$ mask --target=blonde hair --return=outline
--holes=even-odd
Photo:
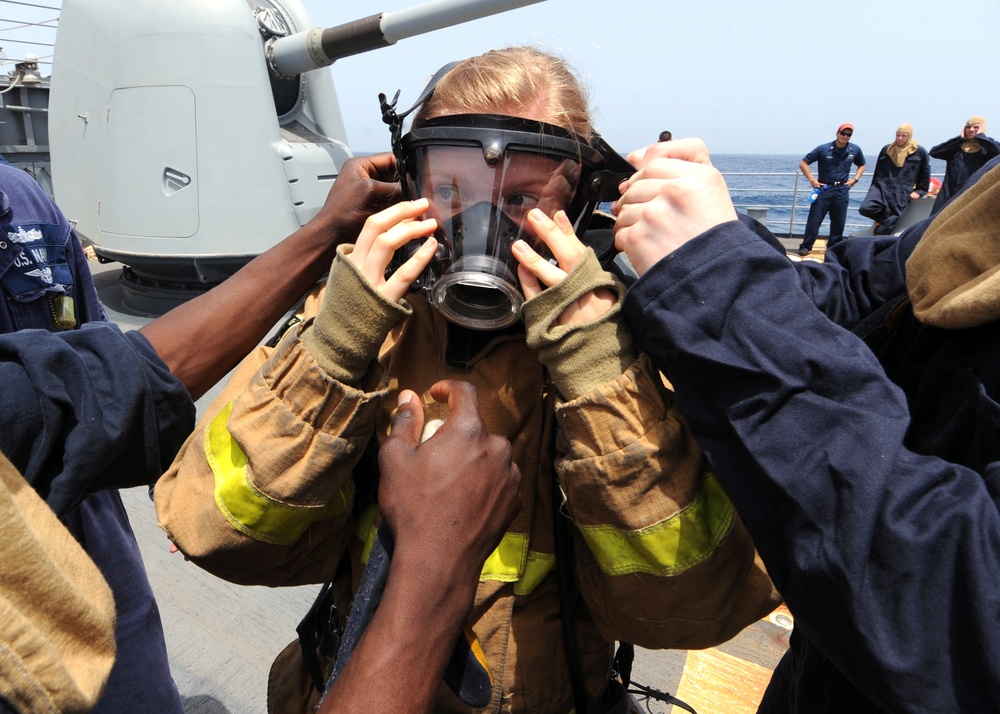
[[[589,142],[593,134],[586,93],[564,60],[533,47],[521,46],[494,50],[462,61],[439,81],[432,95],[419,111],[414,121],[415,126],[433,118],[458,114],[492,113],[519,116],[560,126]]]

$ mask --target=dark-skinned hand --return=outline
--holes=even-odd
[[[405,390],[400,393],[398,409],[392,421],[392,433],[379,452],[381,478],[378,497],[380,513],[395,537],[395,557],[410,556],[445,568],[456,567],[461,574],[469,571],[477,575],[484,561],[497,545],[520,505],[520,470],[511,460],[511,444],[504,438],[488,433],[480,415],[475,388],[469,383],[445,379],[430,388],[434,400],[448,403],[449,415],[433,436],[420,443],[426,416],[415,392]]]

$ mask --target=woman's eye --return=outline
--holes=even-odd
[[[448,185],[441,185],[435,191],[435,195],[438,200],[446,202],[458,201],[458,192],[455,187]]]
[[[521,212],[525,213],[539,204],[539,199],[536,195],[522,192],[508,196],[505,202],[508,206],[516,208]]]

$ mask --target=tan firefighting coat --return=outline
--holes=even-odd
[[[778,598],[730,501],[709,470],[660,377],[644,356],[636,356],[615,308],[604,318],[576,330],[554,326],[554,319],[567,304],[596,285],[613,286],[592,255],[562,283],[524,306],[528,332],[498,334],[476,353],[465,371],[446,363],[449,324],[418,295],[399,305],[382,300],[345,258],[345,248],[334,264],[320,315],[287,336],[272,353],[263,347],[245,360],[155,489],[159,522],[184,553],[203,568],[234,582],[273,585],[329,582],[343,556],[348,553],[355,584],[374,533],[374,507],[360,501],[369,486],[355,481],[351,473],[370,438],[385,439],[397,392],[404,387],[421,393],[428,419],[446,415],[427,393],[434,382],[450,377],[475,384],[486,428],[509,439],[522,474],[521,508],[498,549],[484,565],[470,624],[483,648],[495,686],[489,712],[569,712],[572,703],[554,566],[552,479],[558,477],[566,512],[574,523],[575,577],[583,604],[575,609],[576,626],[590,698],[598,698],[608,681],[615,639],[650,648],[703,648],[726,640],[774,608]],[[469,711],[443,687],[440,711]]]
[[[71,534],[6,457],[0,453],[0,644],[0,700],[18,712],[49,714],[90,711],[101,695],[114,661],[115,649],[114,631],[115,613],[113,597],[102,575]]]

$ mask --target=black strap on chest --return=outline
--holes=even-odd
[[[556,558],[556,570],[564,645],[570,670],[571,684],[576,714],[587,714],[588,708],[587,692],[584,683],[582,660],[577,639],[575,626],[573,582],[571,563],[573,559],[569,529],[570,525],[569,519],[561,512],[562,494],[557,477],[553,469],[552,482],[552,507],[554,546]],[[553,464],[556,456],[554,443],[551,448]]]
[[[333,583],[350,575],[350,557],[345,553],[330,581],[324,584],[310,608],[296,628],[301,648],[305,668],[318,692],[324,692],[328,673],[328,665],[335,661],[344,635],[341,618],[335,602]],[[352,473],[355,486],[355,517],[376,499],[380,475],[378,464],[378,442],[373,433]]]
[[[517,322],[503,329],[486,331],[470,329],[453,323],[447,322],[446,362],[449,366],[464,371],[470,371],[475,360],[482,353],[495,341],[510,336],[519,336],[523,341],[525,332],[523,323]]]

